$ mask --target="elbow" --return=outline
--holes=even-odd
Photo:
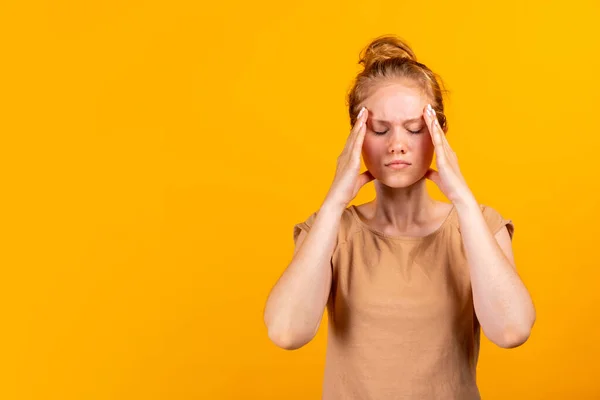
[[[312,338],[307,338],[289,331],[279,331],[275,329],[269,328],[268,331],[268,336],[271,341],[277,346],[283,349],[288,350],[295,350],[300,348],[307,344]]]
[[[504,334],[501,338],[494,340],[494,343],[500,347],[506,349],[510,349],[518,347],[525,343],[528,339],[530,335],[530,331],[525,332],[523,331],[519,332],[513,331],[509,331]]]
[[[316,325],[297,317],[290,317],[292,313],[280,312],[276,312],[267,306],[263,316],[263,322],[267,329],[268,337],[272,343],[281,348],[287,350],[295,350],[300,348],[307,344],[315,337],[321,321],[317,321]]]
[[[312,340],[312,339],[316,334],[316,329],[311,330],[306,327],[293,326],[291,321],[271,320],[265,319],[265,323],[268,333],[268,337],[272,343],[281,348],[287,350],[295,350],[302,347]]]
[[[514,327],[505,329],[503,333],[497,338],[493,342],[500,347],[506,349],[510,349],[518,347],[524,344],[530,337],[533,325],[533,321],[532,323],[524,325],[520,327]]]
[[[494,339],[490,338],[495,344],[502,348],[509,349],[518,347],[524,344],[529,338],[536,320],[536,313],[535,308],[532,307],[528,313],[522,317],[519,322],[515,321],[507,325],[498,333]]]

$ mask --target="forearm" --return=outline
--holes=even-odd
[[[300,347],[309,342],[316,334],[326,306],[330,291],[332,278],[331,259],[335,245],[341,217],[344,208],[336,205],[331,205],[325,202],[321,207],[310,230],[296,251],[290,263],[271,291],[265,308],[264,319],[269,331],[269,336],[275,343],[284,348],[293,349]]]
[[[484,332],[489,339],[498,345],[506,348],[515,347],[521,344],[528,338],[535,319],[535,309],[529,293],[514,267],[500,247],[495,237],[488,227],[480,208],[474,198],[469,199],[457,205],[457,209],[462,237],[470,272],[475,312]]]

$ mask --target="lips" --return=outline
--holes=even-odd
[[[394,165],[398,165],[398,164],[402,165],[403,164],[407,165],[411,165],[411,163],[407,161],[403,160],[395,160],[385,165],[387,166]]]

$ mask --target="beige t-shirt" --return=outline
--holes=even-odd
[[[391,236],[375,230],[360,219],[354,206],[349,206],[343,213],[332,258],[333,281],[327,307],[329,321],[322,399],[366,400],[407,399],[464,400],[481,399],[476,383],[476,368],[479,350],[480,327],[474,311],[469,271],[463,246],[457,213],[454,206],[438,230],[424,237]],[[507,226],[511,239],[514,231],[513,221],[505,219],[491,207],[479,205],[492,234],[496,234],[503,226]],[[294,243],[302,229],[308,232],[316,216],[316,211],[305,222],[294,225]]]

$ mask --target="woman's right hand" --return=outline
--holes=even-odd
[[[330,201],[339,205],[346,207],[357,194],[361,187],[375,179],[368,170],[359,175],[361,163],[360,160],[364,138],[366,131],[366,124],[368,111],[364,106],[359,113],[342,152],[338,158],[335,176],[327,197],[326,202]]]

